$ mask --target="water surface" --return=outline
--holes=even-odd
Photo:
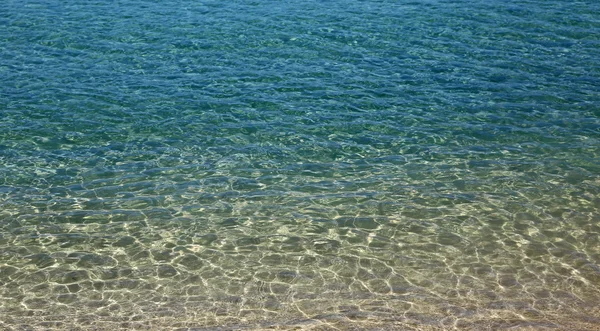
[[[471,1],[146,1],[5,1],[0,17],[0,323],[7,330],[70,329],[259,328],[370,329],[491,329],[516,328],[586,330],[600,326],[600,3],[591,0]]]

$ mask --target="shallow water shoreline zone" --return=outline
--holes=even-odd
[[[508,329],[590,330],[599,327],[600,285],[600,89],[599,53],[600,3],[593,1],[534,0],[528,1],[321,1],[185,1],[102,3],[99,1],[7,1],[0,15],[0,314],[0,328],[19,330],[70,329],[294,329]]]

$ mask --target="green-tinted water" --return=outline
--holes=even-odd
[[[46,329],[282,328],[349,329],[496,329],[509,328],[592,329],[600,326],[600,47],[600,5],[594,1],[467,1],[254,1],[160,1],[95,2],[93,1],[5,1],[0,17],[0,327],[15,330]]]

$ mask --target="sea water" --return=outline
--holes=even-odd
[[[496,329],[509,328],[592,329],[600,325],[600,2],[589,0],[464,1],[420,0],[193,1],[179,0],[153,1],[3,1],[0,10],[0,327],[7,330],[220,328],[237,329]]]

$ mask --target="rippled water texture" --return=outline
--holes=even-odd
[[[600,326],[600,2],[590,0],[470,1],[240,1],[4,1],[0,12],[0,328],[9,330],[76,329],[86,330],[190,328],[281,329],[505,329],[591,330]]]

